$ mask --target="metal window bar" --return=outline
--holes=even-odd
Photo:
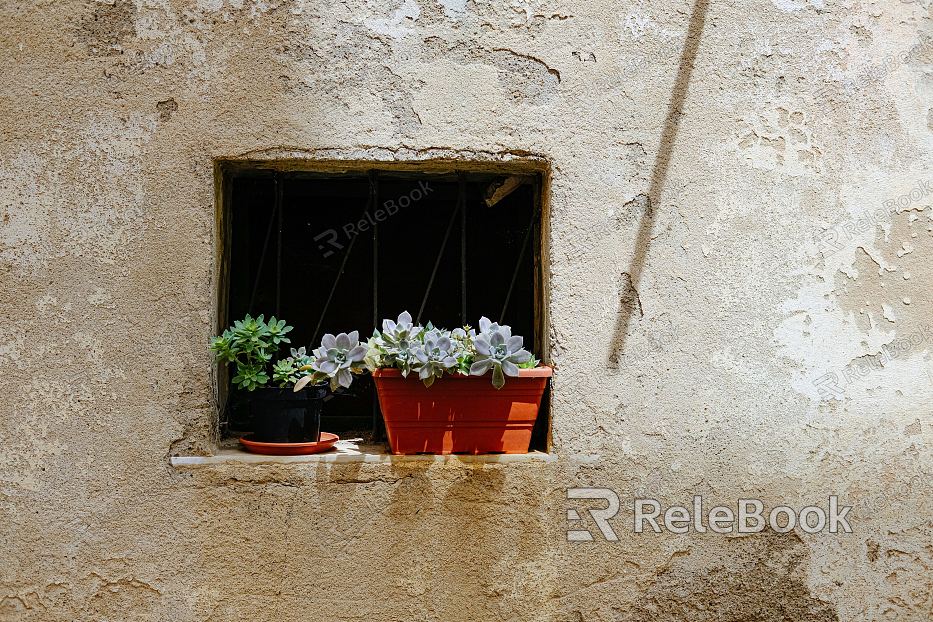
[[[460,206],[461,222],[461,301],[461,326],[467,326],[467,212],[466,189],[466,181],[465,176],[462,172],[458,174],[458,202]]]
[[[264,240],[262,249],[251,293],[248,311],[250,314],[254,311],[253,306],[255,302],[256,293],[262,276],[262,272],[273,227],[276,222],[276,215],[281,212],[281,196],[278,191],[279,185],[279,176],[277,173],[274,178],[275,188],[275,197],[272,211]],[[278,307],[278,301],[279,277],[277,274],[277,289],[276,298]],[[279,218],[279,242],[281,233],[281,218]],[[279,271],[280,265],[277,269]]]
[[[374,327],[378,327],[379,316],[378,307],[379,240],[379,221],[375,220],[373,224],[373,265],[372,269],[373,289],[373,323]],[[369,171],[368,175],[370,190],[370,197],[371,207],[375,208],[378,204],[378,175],[376,171]]]
[[[372,270],[373,288],[373,324],[377,329],[379,325],[378,294],[379,260],[379,223],[377,219],[373,226],[373,266]],[[372,430],[374,442],[382,440],[382,419],[374,390],[371,392]],[[378,174],[374,169],[368,173],[370,189],[370,208],[375,209],[379,204],[379,181]]]
[[[277,241],[276,248],[277,252],[276,263],[276,283],[275,306],[275,314],[279,320],[281,317],[280,308],[281,298],[282,249],[283,215],[283,201],[284,185],[279,175],[276,175],[274,181],[276,194],[275,197],[275,210],[277,217]]]
[[[344,273],[347,262],[351,254],[359,235],[352,236],[352,238],[345,252],[336,276],[313,334],[310,344],[314,349],[322,325],[337,288]],[[364,213],[368,212],[372,209],[375,197],[374,189],[371,185],[367,204]]]
[[[504,323],[506,318],[506,314],[517,279],[530,239],[536,220],[536,209],[533,207],[530,221],[526,229],[522,245],[512,276],[510,284],[500,316],[499,322]]]
[[[461,184],[459,188],[457,204],[451,216],[447,226],[443,240],[434,264],[430,278],[415,321],[416,324],[420,324],[421,317],[433,286],[438,269],[446,248],[454,222],[458,213],[462,208],[463,203],[465,203],[465,184]]]

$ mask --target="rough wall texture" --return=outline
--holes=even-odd
[[[0,450],[0,620],[298,620],[328,618],[346,620],[927,620],[933,615],[933,516],[930,485],[933,393],[933,168],[933,36],[930,1],[725,1],[407,0],[376,1],[126,0],[1,3],[0,295],[2,299]],[[215,160],[249,158],[404,160],[542,158],[549,162],[550,360],[558,367],[553,386],[553,463],[170,467],[169,455],[211,453],[215,437],[211,362],[205,344],[215,327]],[[683,503],[696,494],[730,505],[743,496],[800,506],[837,494],[854,508],[852,535],[632,534],[619,517],[617,542],[566,543],[566,487],[586,484]]]

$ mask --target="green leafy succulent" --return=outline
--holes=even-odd
[[[312,368],[312,364],[314,360],[311,356],[307,355],[305,347],[301,347],[297,349],[291,348],[291,356],[276,362],[273,366],[273,380],[281,388],[296,384],[300,379],[313,373]]]
[[[528,358],[528,360],[523,363],[518,364],[519,369],[534,369],[540,365],[540,359],[536,358],[533,354]]]
[[[289,339],[285,335],[293,329],[283,320],[279,320],[273,316],[266,322],[263,314],[255,318],[247,314],[244,319],[235,321],[233,325],[211,341],[210,348],[218,360],[225,363],[233,363],[236,367],[236,374],[231,381],[238,387],[250,391],[266,386],[270,379],[266,368],[281,344],[289,343]]]

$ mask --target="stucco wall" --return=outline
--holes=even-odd
[[[722,1],[363,1],[2,2],[0,134],[0,387],[0,619],[19,620],[927,620],[933,613],[933,513],[930,489],[933,387],[933,210],[930,2]],[[223,158],[397,160],[542,158],[550,164],[549,302],[554,463],[503,464],[399,462],[394,464],[171,467],[170,456],[213,452],[215,407],[207,342],[216,326],[215,161]],[[566,543],[566,487],[612,486],[627,504],[637,494],[687,504],[695,493],[727,506],[749,496],[800,507],[836,494],[854,507],[851,535],[633,534],[620,514],[616,542]]]

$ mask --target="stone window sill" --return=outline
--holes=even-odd
[[[364,463],[395,464],[409,462],[453,463],[527,463],[540,462],[549,463],[558,461],[556,455],[536,451],[525,454],[492,454],[470,455],[463,454],[441,455],[395,455],[387,453],[385,445],[359,445],[352,443],[339,442],[334,450],[326,453],[294,456],[272,456],[255,454],[236,449],[221,449],[211,456],[174,456],[170,458],[173,467],[190,467],[239,464]]]

